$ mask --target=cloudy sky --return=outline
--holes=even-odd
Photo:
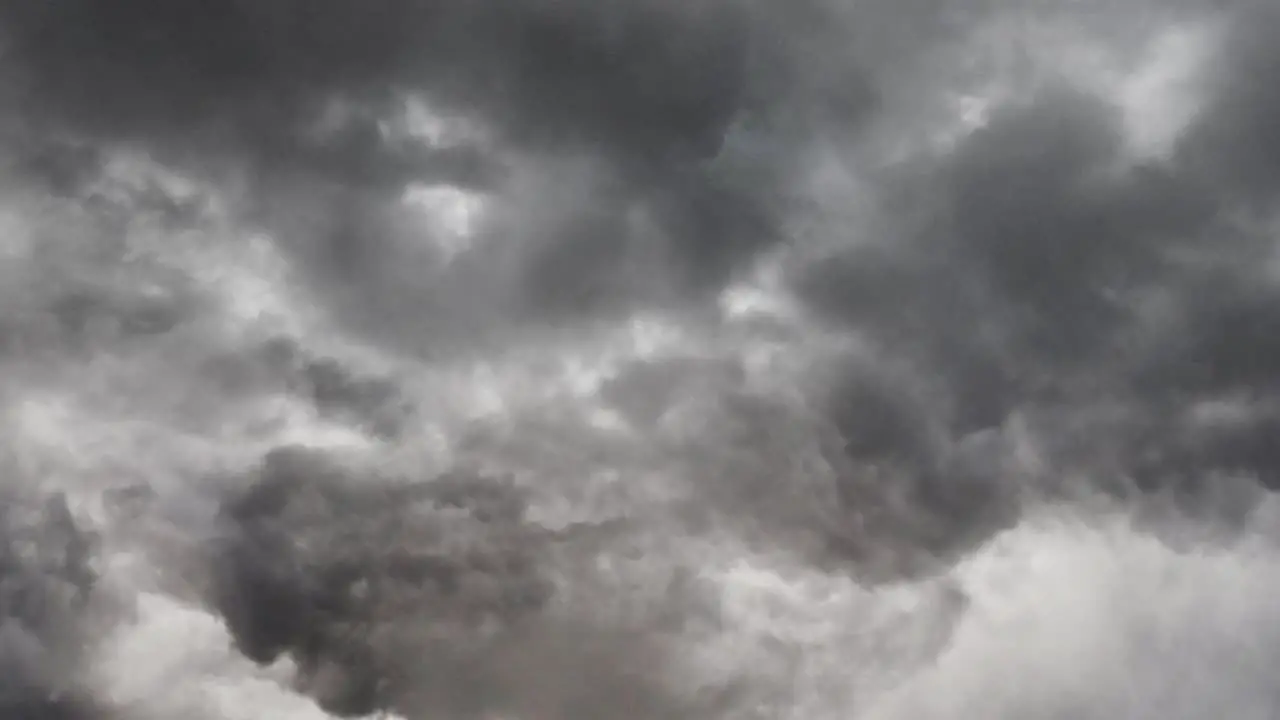
[[[1280,405],[1280,273],[1275,246],[1280,169],[1279,11],[1266,2],[961,0],[0,0],[0,453],[8,480],[0,537],[0,708],[17,718],[90,720],[362,717],[521,719],[1272,718],[1280,711],[1271,671],[1280,652],[1276,611]]]

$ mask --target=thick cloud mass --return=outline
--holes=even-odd
[[[58,720],[86,720],[108,716],[99,710],[81,682],[86,649],[92,642],[91,610],[96,581],[92,567],[92,539],[74,523],[63,496],[53,496],[42,502],[7,491],[0,517],[3,540],[0,546],[0,671],[0,709],[6,716]]]
[[[998,425],[1028,405],[1062,408],[1099,400],[1087,393],[1135,393],[1156,403],[1137,412],[1156,416],[1228,393],[1255,392],[1272,385],[1270,310],[1276,286],[1267,265],[1274,241],[1252,213],[1269,211],[1269,181],[1265,179],[1267,90],[1260,71],[1271,54],[1251,39],[1270,13],[1243,11],[1225,26],[1224,56],[1212,63],[1204,107],[1182,134],[1169,161],[1126,158],[1118,104],[1055,80],[1026,100],[1002,108],[932,169],[887,192],[933,194],[942,209],[905,237],[852,247],[801,272],[797,290],[820,314],[868,333],[942,377],[954,402],[952,421],[959,432]],[[1261,455],[1236,449],[1209,460],[1216,452],[1198,449],[1196,462],[1220,462],[1270,479],[1275,471]],[[1174,466],[1194,461],[1181,454]]]
[[[342,2],[139,2],[113,6],[81,1],[56,4],[6,3],[5,16],[11,55],[25,71],[29,99],[60,114],[62,121],[127,136],[188,131],[226,123],[247,142],[284,142],[333,94],[373,103],[388,101],[391,93],[421,90],[449,105],[476,112],[502,132],[520,142],[586,144],[642,167],[714,155],[735,112],[753,100],[766,99],[788,81],[803,81],[799,43],[771,22],[809,14],[804,30],[821,30],[822,8],[807,2],[786,13],[723,0],[676,4],[656,2],[421,2],[389,0],[371,4]]]
[[[709,163],[720,155],[735,122],[766,122],[785,143],[823,124],[857,125],[874,96],[838,31],[845,21],[830,8],[805,2],[788,11],[729,0],[692,2],[414,2],[225,2],[7,3],[1,11],[27,124],[60,127],[75,135],[143,143],[164,154],[207,162],[248,161],[260,178],[303,174],[339,184],[342,194],[395,193],[408,179],[501,189],[506,154],[574,153],[598,160],[594,180],[615,189],[589,204],[615,203],[603,221],[594,208],[568,205],[519,219],[494,242],[525,243],[547,220],[557,237],[533,250],[527,291],[514,303],[559,315],[611,303],[584,276],[610,288],[636,280],[620,259],[634,245],[660,243],[672,278],[660,291],[698,291],[720,287],[757,251],[780,239],[775,213],[785,191],[791,153],[777,153],[746,182]],[[326,107],[339,100],[384,117],[409,95],[423,97],[435,108],[469,117],[492,135],[486,144],[438,149],[382,137],[369,117],[351,119],[348,127],[317,141],[312,131]],[[341,246],[366,244],[384,230],[360,209],[368,200],[340,201],[325,240]],[[649,215],[657,231],[640,237],[624,216]],[[349,264],[356,250],[344,250],[328,262]],[[638,298],[654,300],[651,280]]]
[[[13,497],[0,498],[0,716],[41,719],[295,717],[264,698],[285,698],[317,716],[539,720],[777,718],[1275,717],[1274,703],[1272,618],[1280,430],[1280,281],[1276,261],[1280,14],[1267,3],[1022,3],[808,0],[0,0],[0,454],[14,469]],[[162,655],[173,675],[119,672],[180,642],[144,643],[146,635],[190,639],[191,662]],[[1178,72],[1146,55],[1190,47]],[[198,693],[173,678],[213,677]],[[107,598],[136,612],[106,613]]]
[[[1209,70],[1209,101],[1205,116],[1188,134],[1182,150],[1186,163],[1207,174],[1237,201],[1260,200],[1265,203],[1275,197],[1277,148],[1280,144],[1275,121],[1280,110],[1280,99],[1274,86],[1264,79],[1275,73],[1279,59],[1270,40],[1280,23],[1280,13],[1266,3],[1243,3],[1243,8],[1229,19],[1223,53]]]
[[[520,145],[578,147],[605,154],[640,174],[714,155],[747,93],[748,27],[744,9],[719,0],[679,6],[662,3],[427,3],[398,0],[371,5],[345,2],[286,2],[142,2],[108,6],[99,3],[5,4],[11,57],[19,66],[30,114],[59,121],[74,131],[149,141],[188,142],[192,136],[230,142],[268,162],[287,162],[299,153],[333,158],[334,171],[359,181],[354,165],[406,163],[402,153],[384,153],[375,134],[306,153],[301,136],[325,104],[336,98],[385,109],[405,93],[422,92],[445,107],[478,116],[503,137]],[[422,170],[462,164],[426,155]],[[467,178],[464,164],[451,173]],[[344,152],[353,156],[346,164],[337,159]]]
[[[451,673],[445,654],[468,655],[489,640],[478,625],[484,621],[516,624],[521,616],[539,610],[551,588],[539,575],[535,553],[538,534],[522,528],[524,508],[517,491],[500,483],[461,477],[418,486],[361,488],[302,449],[284,448],[269,453],[253,486],[223,507],[229,531],[226,549],[218,551],[215,598],[241,651],[257,662],[269,662],[287,651],[298,661],[301,687],[315,686],[325,709],[340,715],[361,716],[396,705],[422,677],[396,678],[389,664],[412,662],[411,657],[384,657],[396,651],[420,654],[440,673]],[[417,649],[388,637],[414,623],[439,624],[445,628],[442,640]],[[435,508],[424,515],[414,504],[424,502]],[[467,514],[450,518],[450,508]]]

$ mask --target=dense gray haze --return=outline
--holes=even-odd
[[[1280,84],[1280,8],[1269,2],[850,0],[0,0],[0,717],[28,720],[296,720],[388,714],[407,720],[652,720],[1267,719],[1280,716],[1280,505]]]

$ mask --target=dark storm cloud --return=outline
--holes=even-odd
[[[1183,484],[1202,494],[1205,475],[1213,473],[1240,473],[1274,489],[1278,485],[1280,462],[1268,448],[1275,426],[1274,401],[1280,369],[1280,349],[1275,340],[1280,317],[1276,311],[1280,288],[1273,270],[1277,239],[1270,218],[1278,207],[1276,164],[1280,157],[1280,97],[1269,80],[1280,67],[1280,54],[1268,40],[1280,26],[1280,13],[1267,3],[1240,3],[1232,7],[1219,51],[1210,61],[1203,81],[1204,107],[1182,137],[1175,153],[1175,168],[1199,188],[1202,202],[1219,210],[1213,221],[1185,248],[1184,257],[1163,279],[1165,318],[1124,377],[1145,401],[1153,403],[1152,413],[1184,417],[1172,431],[1146,438],[1147,459],[1139,473],[1147,483],[1161,476],[1181,477]],[[1237,409],[1225,422],[1196,421],[1191,409],[1216,402]]]
[[[980,278],[999,303],[1014,310],[1018,334],[1025,338],[1028,350],[1049,359],[1094,353],[1124,316],[1126,293],[1160,270],[1159,244],[1176,234],[1195,230],[1178,213],[1187,206],[1176,195],[1177,187],[1163,187],[1157,171],[1112,179],[1108,165],[1122,152],[1117,119],[1103,101],[1065,90],[1049,92],[1026,108],[995,119],[963,145],[947,180],[952,202],[949,228],[956,258],[975,263]]]
[[[1247,269],[1239,269],[1232,273],[1215,273],[1179,288],[1185,295],[1180,300],[1178,319],[1162,333],[1152,355],[1139,365],[1135,381],[1137,387],[1154,397],[1166,397],[1173,393],[1187,396],[1274,390],[1280,373],[1280,349],[1275,336],[1280,323],[1277,307],[1280,291],[1275,282]],[[1258,265],[1265,268],[1265,259],[1259,258]]]
[[[1228,19],[1220,53],[1211,62],[1202,82],[1207,101],[1203,114],[1188,132],[1179,149],[1180,160],[1191,169],[1205,175],[1235,202],[1269,202],[1274,200],[1280,175],[1280,89],[1273,80],[1280,71],[1280,53],[1273,40],[1280,27],[1280,9],[1267,2],[1241,2]]]
[[[395,677],[394,638],[380,638],[389,626],[414,621],[437,623],[462,643],[483,644],[479,623],[494,620],[510,625],[541,607],[550,591],[527,538],[520,541],[524,502],[515,489],[480,478],[399,487],[358,486],[321,455],[294,448],[283,448],[267,454],[256,482],[224,505],[228,541],[216,557],[214,606],[225,616],[238,648],[256,662],[268,663],[287,652],[299,663],[299,687],[310,690],[328,712],[355,717],[386,709],[410,691],[399,684],[416,679]],[[438,672],[449,673],[446,653],[466,654],[468,650],[441,642],[435,662]]]
[[[195,132],[220,132],[261,152],[295,144],[302,129],[334,96],[374,107],[394,101],[397,92],[421,90],[444,106],[472,113],[519,145],[584,145],[638,167],[659,166],[673,159],[713,156],[746,88],[748,22],[741,6],[720,0],[685,4],[614,2],[431,3],[389,0],[374,3],[328,2],[145,1],[112,5],[75,0],[57,4],[7,3],[3,10],[9,58],[26,70],[28,112],[38,120],[56,119],[80,130],[115,136],[176,140]],[[368,158],[376,148],[355,151]]]
[[[551,241],[536,241],[518,308],[560,314],[593,308],[613,293],[631,301],[719,287],[758,250],[778,240],[777,218],[797,145],[821,127],[859,127],[877,94],[862,69],[868,56],[888,54],[874,42],[897,13],[872,3],[864,14],[877,25],[850,43],[853,21],[835,4],[809,1],[782,6],[726,0],[672,3],[635,0],[476,2],[238,0],[147,0],[121,4],[73,0],[55,4],[11,2],[0,7],[8,62],[19,69],[27,128],[54,127],[100,139],[143,142],[168,155],[216,164],[234,157],[258,167],[260,177],[319,177],[353,194],[395,195],[409,181],[441,182],[501,192],[512,149],[523,156],[574,153],[595,158],[620,194],[618,212],[632,206],[649,215],[657,230],[639,238],[618,217],[567,206],[546,231],[533,220],[514,224],[498,242],[523,243],[525,234],[554,233]],[[422,94],[433,107],[466,116],[484,127],[493,141],[442,149],[382,136],[376,126],[407,94]],[[339,248],[332,265],[349,264],[351,257],[385,256],[377,202],[358,198],[340,202],[307,242]],[[751,176],[708,163],[724,154],[726,135],[744,118],[763,130],[753,142],[778,145],[771,161]],[[620,285],[637,284],[618,263],[631,246],[657,244],[672,278],[658,290],[614,293]],[[335,98],[363,109],[342,131],[317,139],[308,129]],[[347,281],[374,292],[384,278],[364,276]],[[342,210],[373,207],[375,218]]]
[[[938,168],[922,176],[923,191],[939,198],[939,210],[911,234],[851,249],[812,268],[798,280],[800,293],[822,314],[871,332],[879,340],[911,353],[925,352],[954,389],[955,421],[961,429],[998,425],[1007,412],[1049,381],[1066,381],[1080,371],[1094,372],[1123,339],[1139,295],[1168,274],[1171,251],[1198,236],[1214,207],[1196,195],[1186,180],[1161,168],[1129,167],[1123,161],[1118,111],[1102,99],[1065,85],[1053,85],[1029,100],[1000,109],[986,126],[974,133]]]
[[[268,663],[285,654],[297,661],[297,689],[314,697],[328,713],[351,717],[389,710],[406,716],[491,717],[494,713],[563,718],[637,717],[655,718],[703,717],[665,688],[659,646],[625,628],[603,627],[586,617],[565,618],[550,611],[558,593],[553,572],[556,545],[596,537],[595,526],[572,526],[562,531],[548,531],[526,518],[526,492],[507,481],[461,472],[410,483],[363,472],[321,452],[285,446],[268,452],[246,485],[228,496],[221,506],[223,534],[212,554],[211,604],[225,619],[238,649],[255,662]]]
[[[953,440],[941,422],[935,399],[888,373],[854,369],[834,389],[825,409],[842,444],[835,491],[841,522],[830,535],[830,548],[836,556],[855,561],[860,578],[875,580],[931,572],[1017,520],[1019,506],[1017,494],[1001,466],[1008,458],[997,431],[974,432]]]
[[[532,250],[518,282],[528,290],[522,301],[534,300],[534,311],[570,316],[605,309],[624,309],[636,303],[662,302],[664,293],[695,294],[721,289],[755,254],[780,240],[779,212],[784,201],[781,190],[769,180],[759,185],[735,184],[716,169],[692,167],[674,170],[660,183],[641,188],[625,181],[603,191],[586,189],[582,193],[588,200],[582,210],[549,218],[547,225],[509,228],[512,242],[529,242]]]
[[[1229,9],[1228,30],[1203,79],[1203,108],[1178,140],[1171,160],[1146,162],[1126,158],[1118,110],[1100,98],[1064,85],[1049,86],[1030,101],[1011,102],[935,167],[917,170],[903,194],[924,193],[941,206],[921,231],[913,226],[887,241],[852,248],[802,274],[796,286],[818,313],[851,325],[908,354],[928,356],[935,371],[950,379],[959,428],[998,424],[1010,410],[1057,387],[1134,388],[1149,399],[1270,388],[1278,366],[1271,336],[1276,281],[1267,274],[1276,241],[1256,213],[1236,218],[1237,209],[1274,210],[1274,178],[1270,178],[1277,106],[1267,79],[1278,55],[1262,39],[1275,24],[1275,10],[1244,4]],[[1147,312],[1153,303],[1164,306],[1156,323]],[[903,188],[883,184],[890,196]]]
[[[1005,102],[951,153],[892,170],[874,189],[888,212],[884,235],[847,246],[799,271],[794,286],[815,314],[871,338],[885,355],[943,390],[922,408],[898,385],[853,364],[847,381],[830,387],[829,418],[844,438],[853,506],[876,504],[893,484],[911,509],[889,523],[899,532],[917,522],[922,534],[910,542],[944,552],[971,531],[982,537],[1002,524],[980,520],[1006,503],[990,468],[967,480],[956,476],[954,452],[985,434],[1007,435],[1017,422],[1036,440],[1040,460],[1057,475],[1089,477],[1095,487],[1125,495],[1135,490],[1172,492],[1186,510],[1232,513],[1258,499],[1246,493],[1229,502],[1218,497],[1234,479],[1274,489],[1280,466],[1265,440],[1275,432],[1274,399],[1280,367],[1276,344],[1275,234],[1265,218],[1275,210],[1276,94],[1268,81],[1279,56],[1266,41],[1276,26],[1275,9],[1242,3],[1224,8],[1227,33],[1210,60],[1201,89],[1204,105],[1178,139],[1169,159],[1146,161],[1127,154],[1118,106],[1066,83],[1045,83],[1033,96]],[[1235,407],[1226,419],[1206,420],[1204,407]],[[928,447],[916,439],[939,426],[944,438]],[[887,467],[892,479],[868,484],[861,477]]]
[[[93,629],[88,609],[92,606],[96,578],[91,567],[93,548],[90,536],[75,523],[62,496],[50,496],[43,501],[8,490],[0,500],[0,715],[45,720],[89,720],[111,717],[96,702],[82,675],[85,650],[91,646]]]
[[[103,162],[100,151],[91,144],[80,142],[70,142],[54,138],[25,137],[20,139],[10,139],[5,144],[16,151],[10,161],[9,172],[29,179],[49,189],[52,194],[64,197],[72,196],[93,179]]]
[[[97,163],[95,142],[131,141],[198,165],[227,159],[250,167],[252,207],[342,321],[384,342],[443,345],[480,334],[492,320],[565,319],[647,303],[680,302],[716,291],[763,249],[782,240],[784,219],[802,207],[802,167],[819,139],[845,151],[887,96],[911,96],[911,74],[970,8],[931,0],[858,3],[598,0],[475,2],[251,0],[68,0],[58,3],[0,3],[7,58],[20,72],[27,134],[51,128],[76,140],[24,155],[22,171],[68,194]],[[1280,468],[1261,443],[1275,423],[1261,410],[1227,429],[1180,421],[1190,404],[1226,393],[1270,392],[1280,360],[1274,337],[1276,289],[1263,270],[1271,236],[1258,228],[1233,226],[1227,209],[1264,205],[1275,189],[1280,105],[1268,80],[1279,56],[1265,41],[1277,24],[1270,9],[1230,8],[1237,14],[1205,84],[1206,105],[1166,162],[1143,163],[1127,156],[1120,108],[1067,82],[1046,82],[1034,96],[1007,103],[948,155],[868,178],[886,211],[885,233],[803,269],[795,287],[817,315],[875,340],[884,360],[941,387],[937,395],[917,396],[887,375],[852,366],[823,408],[843,439],[842,507],[852,519],[867,508],[889,508],[872,523],[870,544],[913,544],[942,555],[1008,523],[1016,503],[997,461],[1011,417],[1033,415],[1047,428],[1069,425],[1102,396],[1117,394],[1132,406],[1115,424],[1079,430],[1048,453],[1065,468],[1079,456],[1107,455],[1110,474],[1158,486],[1179,467],[1252,472],[1273,485]],[[458,185],[484,194],[493,206],[475,244],[443,272],[409,248],[415,231],[395,207],[409,182]],[[298,357],[293,372],[322,411],[379,423],[396,390],[320,359]],[[235,536],[250,549],[229,555],[230,593],[265,593],[312,614],[318,577],[272,578],[291,557],[283,544],[262,550],[257,526]],[[483,137],[447,147],[386,135],[380,127],[408,93],[476,123]],[[349,621],[329,616],[263,649],[253,637],[261,620],[224,607],[249,655],[288,651],[320,664],[319,637]],[[338,127],[316,132],[317,120],[336,102],[353,108]],[[275,517],[273,532],[306,533]]]

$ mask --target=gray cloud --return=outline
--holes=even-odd
[[[934,57],[930,53],[984,8],[945,14],[939,3],[538,1],[507,2],[71,1],[0,4],[10,92],[23,100],[6,120],[6,146],[23,148],[9,170],[63,197],[83,198],[108,149],[124,143],[212,176],[229,166],[249,177],[245,213],[273,234],[309,287],[345,329],[389,345],[441,352],[510,327],[703,302],[786,234],[787,222],[806,208],[804,173],[818,145],[856,160],[869,123],[893,124]],[[818,422],[840,438],[819,452],[793,437],[800,422],[769,403],[725,410],[704,432],[705,474],[734,476],[693,499],[757,522],[777,546],[800,524],[863,581],[942,567],[1018,519],[1026,494],[1072,494],[1078,473],[1090,492],[1175,494],[1188,510],[1211,506],[1229,474],[1270,489],[1280,485],[1280,457],[1267,446],[1276,429],[1277,287],[1267,268],[1275,236],[1259,218],[1274,209],[1277,100],[1266,81],[1278,61],[1266,41],[1276,22],[1267,8],[1237,8],[1205,85],[1205,105],[1164,163],[1126,156],[1120,107],[1062,78],[995,109],[991,121],[949,151],[881,171],[855,167],[886,210],[872,239],[819,238],[837,249],[789,278],[805,309],[829,328],[870,341],[875,351],[838,367],[833,383],[816,383]],[[666,686],[667,647],[640,628],[569,622],[555,613],[558,537],[529,520],[515,488],[480,476],[399,484],[292,450],[273,451],[239,495],[225,500],[208,604],[224,617],[241,653],[262,664],[287,654],[301,666],[295,683],[333,713],[520,710],[558,718],[608,717],[626,697],[633,717],[715,717]],[[227,386],[292,393],[325,417],[395,442],[411,414],[396,379],[359,371],[291,339],[279,339],[227,368]],[[444,271],[396,201],[408,183],[460,186],[492,202],[473,246]],[[194,310],[120,301],[73,287],[40,309],[70,339],[104,316],[141,342],[168,333]],[[383,134],[380,126],[409,94],[476,124],[479,137],[448,148]],[[799,502],[778,486],[794,453],[832,470],[812,481],[828,492]],[[640,376],[630,412],[652,426],[686,386],[650,391]],[[14,609],[7,616],[40,646],[56,624],[78,627],[74,609],[55,622]],[[337,100],[355,107],[346,125],[317,134],[317,119]],[[78,677],[75,654],[31,683]],[[1025,439],[1052,481],[1014,462]],[[19,586],[44,587],[45,574],[18,567]],[[718,375],[731,388],[746,385],[743,363]],[[1240,522],[1234,495],[1209,511]],[[173,228],[190,220],[182,205],[163,209]],[[399,637],[418,625],[440,630],[441,638]],[[1225,420],[1204,409],[1231,405]]]
[[[1276,122],[1280,115],[1280,93],[1266,80],[1280,70],[1280,56],[1271,40],[1280,22],[1280,14],[1266,2],[1241,2],[1228,17],[1221,53],[1210,64],[1204,83],[1209,98],[1205,113],[1189,132],[1180,149],[1182,163],[1212,179],[1216,187],[1237,202],[1249,201],[1267,204],[1274,200],[1277,180],[1276,171],[1280,140]]]
[[[94,628],[90,611],[95,603],[96,580],[92,567],[94,549],[91,537],[73,521],[63,496],[26,497],[10,489],[0,510],[0,672],[0,711],[8,716],[49,720],[87,720],[110,717],[98,704],[85,677],[87,648],[91,648]]]
[[[50,127],[91,138],[142,143],[158,153],[202,164],[250,163],[270,196],[275,178],[318,177],[346,196],[303,244],[333,247],[326,264],[356,267],[360,256],[384,254],[379,202],[359,199],[367,194],[395,196],[407,181],[442,182],[493,190],[501,197],[511,155],[577,153],[596,158],[619,206],[649,215],[656,230],[640,237],[613,212],[603,225],[596,209],[567,206],[540,211],[553,224],[545,231],[521,218],[498,243],[528,243],[524,235],[555,234],[527,259],[526,294],[515,306],[558,315],[609,304],[617,287],[636,283],[615,260],[629,247],[658,244],[671,278],[658,290],[619,293],[634,302],[720,287],[757,251],[779,241],[778,216],[795,153],[781,151],[749,177],[724,165],[726,135],[745,119],[766,130],[765,141],[793,146],[819,127],[857,127],[868,115],[876,94],[844,32],[853,21],[834,5],[809,1],[781,8],[732,0],[702,0],[696,3],[608,2],[423,3],[407,0],[367,3],[137,2],[118,7],[80,1],[51,5],[8,4],[0,10],[9,61],[18,69],[25,127],[40,134]],[[390,113],[406,94],[419,94],[438,109],[460,113],[488,130],[496,142],[446,149],[382,138],[372,123]],[[336,98],[369,110],[347,129],[318,141],[308,133],[325,106]],[[384,278],[363,276],[349,282],[374,289]],[[890,15],[872,6],[867,15]]]
[[[1192,508],[1230,478],[1243,476],[1273,488],[1278,466],[1262,440],[1270,431],[1276,355],[1271,328],[1276,285],[1270,270],[1275,243],[1266,218],[1275,208],[1270,163],[1274,106],[1264,78],[1276,55],[1262,39],[1273,26],[1270,9],[1242,5],[1222,10],[1228,32],[1208,66],[1203,108],[1178,139],[1170,161],[1129,158],[1122,139],[1121,108],[1066,81],[1044,82],[1034,95],[997,105],[989,121],[946,154],[917,161],[873,190],[896,216],[884,217],[885,235],[845,246],[796,272],[793,286],[816,316],[869,338],[903,366],[943,388],[920,418],[943,424],[945,440],[930,450],[903,443],[903,428],[928,427],[917,420],[903,423],[904,392],[854,367],[853,382],[833,388],[833,408],[859,408],[856,416],[832,415],[858,464],[886,456],[907,458],[903,482],[913,487],[962,488],[944,471],[947,448],[978,431],[1008,433],[1013,425],[1035,417],[1045,462],[1061,473],[1075,467],[1112,492],[1177,490]],[[1243,403],[1246,408],[1225,426],[1191,419],[1204,404]],[[936,523],[981,527],[974,507],[940,503]],[[1125,419],[1103,422],[1081,420],[1119,403]],[[915,503],[931,507],[924,494]]]
[[[225,618],[239,650],[264,665],[286,653],[298,663],[297,687],[334,715],[355,717],[386,709],[408,716],[429,712],[476,719],[504,712],[568,718],[611,717],[695,717],[698,704],[671,691],[651,661],[661,661],[661,647],[623,627],[602,626],[586,615],[567,617],[556,611],[558,545],[589,547],[597,527],[579,525],[555,533],[527,520],[525,492],[508,482],[463,472],[411,482],[367,476],[320,452],[288,447],[271,450],[244,489],[228,497],[222,507],[223,539],[211,555],[214,579],[209,601]]]

